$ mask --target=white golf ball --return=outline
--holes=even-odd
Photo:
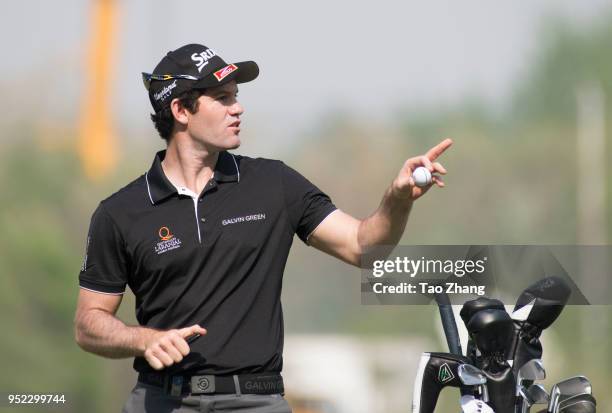
[[[412,176],[415,182],[416,186],[420,187],[424,187],[432,183],[432,177],[431,173],[427,168],[423,167],[417,167],[413,172]]]

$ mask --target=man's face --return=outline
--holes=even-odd
[[[245,111],[237,99],[238,89],[236,82],[232,81],[224,85],[214,88],[208,89],[205,94],[199,97],[199,106],[197,111],[193,114],[189,113],[189,119],[187,127],[189,134],[193,139],[209,149],[218,150],[234,149],[240,146],[240,141],[239,137],[240,129],[240,115]]]

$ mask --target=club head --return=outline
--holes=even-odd
[[[559,406],[560,401],[575,395],[585,394],[590,395],[592,392],[591,382],[584,376],[576,376],[564,380],[554,385],[551,390],[548,408],[548,412],[556,412]]]
[[[546,377],[546,373],[541,359],[532,359],[519,368],[518,375],[518,381],[520,382],[524,380],[534,381],[539,380],[544,380]]]
[[[546,372],[543,366],[541,359],[532,359],[525,363],[518,371],[516,386],[517,386],[516,395],[519,396],[520,389],[524,386],[524,381],[528,381],[532,382],[538,380],[544,380],[546,377]]]
[[[560,402],[557,409],[555,413],[596,413],[596,402],[594,398],[591,394],[577,394],[566,399]]]
[[[549,396],[543,386],[539,384],[535,384],[526,389],[523,385],[519,386],[518,396],[522,399],[522,404],[520,412],[525,413],[529,412],[531,407],[535,404],[547,404],[549,401]],[[548,411],[545,408],[543,411],[544,412]]]
[[[460,380],[464,385],[471,386],[484,385],[487,381],[486,377],[481,370],[474,366],[469,364],[463,364],[458,367],[457,372]]]
[[[547,404],[551,398],[545,389],[541,384],[534,384],[526,390],[525,395],[530,405],[537,404]]]
[[[584,376],[575,376],[556,383],[561,395],[565,395],[570,396],[584,393],[585,394],[592,394],[592,387],[590,381]]]

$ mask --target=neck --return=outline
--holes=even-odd
[[[212,178],[219,154],[219,151],[213,151],[207,148],[200,147],[196,147],[192,142],[180,139],[172,139],[166,150],[166,155],[162,163],[163,171],[171,182],[176,185],[185,187],[199,195],[207,183]]]

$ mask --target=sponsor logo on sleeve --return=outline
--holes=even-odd
[[[159,255],[164,253],[181,247],[181,240],[173,235],[168,227],[164,226],[158,230],[158,234],[160,241],[156,244],[155,248],[155,252]]]
[[[219,82],[230,74],[238,69],[237,65],[231,64],[215,72],[214,73],[215,78],[216,77]]]

